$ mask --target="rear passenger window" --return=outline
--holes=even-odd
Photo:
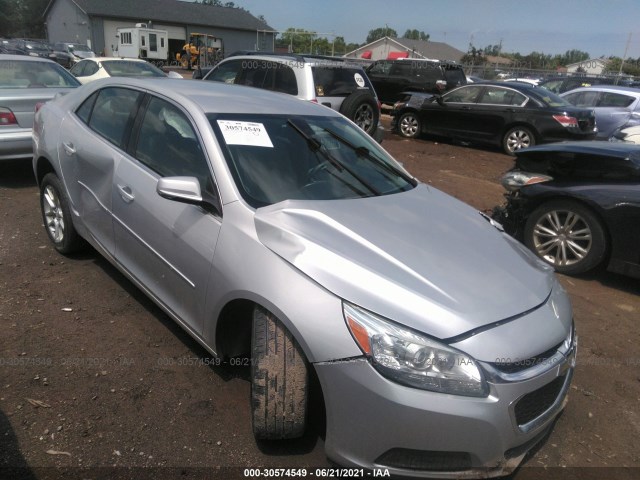
[[[603,92],[601,96],[600,100],[597,105],[599,107],[617,107],[621,108],[628,107],[636,98],[631,96],[615,93],[609,92]]]
[[[576,92],[568,94],[564,97],[568,101],[573,105],[580,107],[595,107],[599,94],[598,92],[594,91],[589,92]]]
[[[89,126],[95,131],[121,149],[125,149],[125,134],[130,131],[132,119],[137,109],[138,102],[143,93],[132,90],[123,88],[105,88],[100,91],[89,119]]]
[[[86,123],[88,124],[90,115],[98,95],[97,91],[84,101],[80,107],[76,110],[76,114]]]
[[[527,97],[513,90],[497,87],[487,87],[477,103],[483,104],[517,106],[521,105],[526,101]]]

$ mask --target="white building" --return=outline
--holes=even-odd
[[[608,64],[608,60],[600,58],[596,59],[591,59],[576,63],[571,64],[566,67],[568,73],[583,73],[597,75],[602,75]]]

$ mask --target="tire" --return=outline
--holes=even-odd
[[[307,405],[307,398],[309,379],[307,363],[299,345],[290,333],[274,315],[259,307],[255,307],[253,315],[251,373],[251,404],[253,431],[256,439],[265,440],[292,439],[302,436],[306,427]]]
[[[373,136],[378,126],[380,115],[378,104],[374,96],[367,91],[356,91],[347,97],[341,105],[339,112],[351,120],[369,135]]]
[[[518,126],[508,130],[503,138],[502,146],[506,154],[514,156],[517,150],[536,145],[535,137],[531,130],[522,126]]]
[[[406,138],[415,138],[419,136],[421,132],[421,123],[417,112],[406,112],[399,117],[397,124],[397,128],[400,135]]]
[[[593,211],[579,203],[569,200],[554,200],[540,206],[529,215],[524,231],[524,240],[526,245],[541,259],[552,266],[557,272],[570,275],[581,274],[593,269],[602,263],[608,251],[608,239],[602,222]]]
[[[41,183],[40,192],[40,203],[43,220],[47,234],[57,251],[63,254],[69,254],[78,251],[82,246],[83,242],[73,226],[68,197],[58,177],[52,173],[48,173],[44,177]]]

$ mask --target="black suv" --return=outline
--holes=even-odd
[[[422,92],[434,94],[441,94],[453,88],[467,84],[466,77],[461,65],[449,62],[442,62],[433,60],[413,59],[399,59],[397,60],[383,60],[377,61],[367,68],[367,74],[373,85],[380,100],[384,103],[392,104],[401,98],[401,93],[412,92]]]

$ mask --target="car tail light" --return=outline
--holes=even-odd
[[[446,90],[447,84],[448,83],[444,80],[437,80],[436,83],[436,88],[441,91],[442,91]]]
[[[10,109],[0,107],[0,126],[15,125],[19,124],[18,123],[16,117]]]
[[[565,115],[553,115],[553,118],[558,122],[564,127],[569,128],[576,128],[580,125],[578,125],[578,120],[574,117],[569,116]]]

